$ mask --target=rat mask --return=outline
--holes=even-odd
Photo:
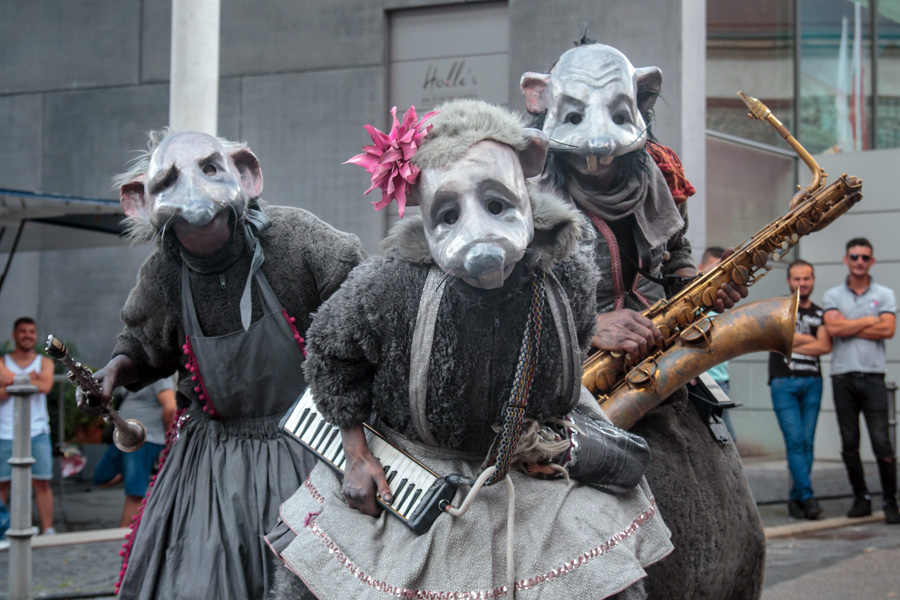
[[[366,167],[373,176],[373,187],[382,187],[382,200],[374,204],[380,209],[393,198],[421,207],[425,236],[433,260],[441,269],[474,287],[488,289],[500,288],[522,257],[534,236],[532,209],[524,179],[539,174],[546,158],[548,139],[540,130],[525,128],[519,118],[501,108],[478,101],[458,100],[447,103],[417,123],[414,109],[410,109],[401,124],[396,118],[389,136],[369,127],[375,145],[366,147],[366,152],[348,161]],[[392,185],[380,183],[394,180],[401,183]]]
[[[181,132],[165,135],[142,164],[136,166],[131,172],[140,172],[133,179],[121,182],[120,197],[123,209],[134,228],[164,233],[166,227],[171,226],[181,244],[190,252],[198,256],[210,256],[220,250],[230,237],[229,215],[233,214],[238,222],[242,218],[249,203],[261,195],[263,181],[258,160],[247,148],[237,144],[227,149],[221,140],[199,132]]]
[[[571,49],[562,55],[549,74],[527,72],[523,75],[520,84],[528,112],[535,114],[547,111],[543,128],[551,140],[552,149],[564,151],[566,159],[576,171],[585,175],[600,176],[613,170],[612,163],[615,158],[643,148],[647,138],[647,126],[643,115],[653,108],[663,78],[658,67],[635,68],[620,50],[601,44],[590,44]]]

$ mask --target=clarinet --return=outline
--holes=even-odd
[[[57,360],[68,369],[67,375],[73,384],[83,392],[86,404],[93,408],[99,408],[104,421],[113,423],[115,427],[113,438],[115,445],[124,452],[132,452],[138,449],[143,445],[146,438],[146,431],[143,425],[135,419],[123,420],[117,412],[108,405],[104,405],[101,400],[101,389],[92,372],[89,368],[74,360],[68,353],[66,346],[51,334],[48,338],[45,351],[48,355]]]

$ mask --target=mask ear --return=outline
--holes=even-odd
[[[550,74],[544,74],[531,72],[527,72],[522,75],[520,82],[520,89],[524,97],[527,111],[532,114],[540,114],[548,108],[548,104],[546,98],[546,89],[550,78]]]
[[[662,71],[657,67],[635,68],[635,80],[637,84],[637,103],[640,111],[643,115],[652,109],[661,91],[662,77]]]
[[[523,150],[519,152],[519,158],[522,168],[524,176],[528,178],[539,175],[542,171],[544,166],[549,145],[549,140],[546,134],[540,130],[532,128],[525,128],[523,131],[528,141],[528,146]]]
[[[263,178],[258,159],[249,149],[244,148],[236,151],[231,154],[231,158],[240,176],[241,184],[245,192],[250,199],[255,199],[260,197],[263,187]]]
[[[146,198],[144,186],[144,175],[130,182],[120,186],[120,203],[124,212],[128,217],[141,220],[149,220],[149,209]]]

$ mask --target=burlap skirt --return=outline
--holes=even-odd
[[[508,490],[502,483],[481,490],[468,512],[459,518],[442,513],[424,535],[416,535],[392,515],[385,513],[375,519],[348,507],[343,501],[340,476],[320,463],[293,496],[281,506],[281,521],[266,539],[289,570],[296,574],[317,597],[342,599],[423,598],[447,599],[511,597],[506,588]],[[515,490],[514,560],[516,599],[602,599],[619,592],[645,576],[644,568],[668,555],[672,550],[669,531],[660,516],[645,480],[628,493],[614,496],[574,482],[536,479],[515,471],[511,475]],[[456,473],[473,478],[479,473],[479,461],[394,436],[392,440],[438,474]],[[458,505],[469,488],[461,487],[453,502]]]

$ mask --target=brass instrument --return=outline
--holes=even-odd
[[[113,440],[116,446],[124,452],[133,452],[142,446],[146,438],[146,431],[144,427],[139,421],[133,419],[123,420],[116,411],[109,406],[102,405],[100,401],[101,395],[100,385],[94,378],[93,373],[89,368],[74,360],[68,353],[66,346],[51,334],[48,338],[45,350],[48,355],[57,360],[69,369],[67,375],[74,385],[82,390],[89,406],[100,409],[103,419],[116,425]]]
[[[688,362],[697,360],[697,353],[689,351],[693,342],[685,343],[684,336],[694,337],[714,305],[718,288],[726,281],[751,286],[773,268],[771,261],[779,261],[805,235],[823,228],[848,210],[861,199],[862,180],[845,174],[826,187],[824,182],[826,175],[813,158],[759,100],[738,92],[750,110],[749,117],[769,122],[796,151],[812,172],[812,181],[792,198],[790,210],[735,248],[734,252],[714,268],[698,277],[671,298],[658,301],[642,313],[653,322],[662,334],[663,343],[638,365],[624,352],[598,351],[584,362],[582,383],[598,398],[607,414],[643,414],[648,410],[626,409],[613,406],[629,395],[619,391],[623,388],[647,385],[642,374],[655,379],[677,379],[660,372],[683,363],[664,355],[673,350]],[[729,314],[738,313],[733,317],[719,316],[702,337],[710,360],[697,361],[690,378],[723,361],[748,352],[765,350],[780,351],[781,342],[754,342],[765,347],[750,346],[744,349],[744,336],[755,338],[762,334],[763,323],[784,332],[788,353],[793,335],[794,321],[792,316],[788,332],[786,324],[769,322],[760,310],[782,310],[774,305],[753,303]],[[737,346],[736,353],[716,347],[712,343]],[[738,328],[734,333],[717,332],[728,327]],[[658,380],[652,386],[659,388]]]
[[[622,382],[608,395],[600,399],[605,413],[616,426],[627,429],[676,390],[710,368],[727,360],[752,352],[764,351],[777,352],[786,356],[790,355],[795,328],[799,291],[791,296],[759,300],[728,311],[714,318],[705,317],[685,328],[666,351],[657,353],[630,370]]]

